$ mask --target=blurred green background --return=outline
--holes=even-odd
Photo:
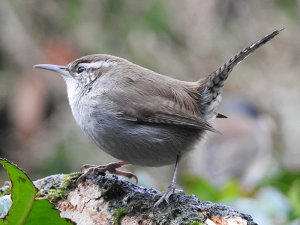
[[[160,0],[149,1],[127,0],[89,0],[85,1],[75,0],[52,1],[36,0],[2,0],[0,6],[0,155],[11,160],[28,172],[31,178],[35,179],[56,173],[66,173],[79,170],[83,164],[100,164],[116,161],[101,151],[86,137],[75,123],[68,105],[66,93],[63,81],[58,75],[44,71],[32,69],[32,65],[42,63],[65,64],[83,55],[98,53],[105,53],[119,56],[156,71],[182,80],[193,81],[201,78],[215,70],[240,50],[257,39],[277,29],[286,28],[280,35],[257,51],[235,68],[225,86],[222,106],[220,111],[230,118],[215,121],[214,126],[221,131],[222,135],[210,134],[182,161],[178,184],[188,193],[197,195],[201,200],[215,201],[233,205],[236,209],[252,215],[258,224],[300,224],[300,121],[299,117],[300,107],[300,0],[251,0],[213,0],[209,1],[187,0],[182,1]],[[158,168],[128,167],[139,176],[141,185],[165,190],[170,180],[173,166]],[[7,180],[2,170],[1,181]]]

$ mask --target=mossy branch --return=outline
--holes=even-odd
[[[40,197],[46,197],[52,202],[61,213],[61,216],[70,219],[78,224],[90,225],[97,224],[124,224],[128,225],[133,224],[206,224],[210,225],[219,224],[228,224],[232,225],[237,224],[253,225],[255,224],[250,216],[236,211],[225,205],[208,202],[202,202],[194,196],[188,196],[183,193],[175,193],[170,199],[169,205],[163,203],[157,208],[153,209],[154,203],[158,200],[160,192],[153,189],[148,189],[133,184],[120,177],[114,175],[98,176],[90,177],[83,182],[77,185],[76,180],[78,173],[64,175],[53,175],[34,182],[35,186],[39,189],[39,193]]]

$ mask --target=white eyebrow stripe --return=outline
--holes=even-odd
[[[93,68],[93,69],[97,69],[103,67],[108,67],[112,65],[116,65],[118,63],[116,62],[99,61],[94,61],[96,62],[86,63],[81,63],[77,66],[82,66],[88,69]]]

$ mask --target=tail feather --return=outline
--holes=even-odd
[[[205,115],[207,115],[210,117],[216,115],[209,115],[211,110],[213,114],[215,109],[221,100],[220,94],[223,88],[225,81],[232,70],[236,65],[248,56],[257,49],[272,39],[282,31],[283,29],[279,30],[276,30],[270,34],[260,39],[253,43],[249,46],[241,51],[232,58],[222,66],[209,75],[202,85],[202,91],[201,95],[203,99],[205,111]]]

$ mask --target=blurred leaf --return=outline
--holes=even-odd
[[[68,24],[72,24],[70,25],[76,24],[79,13],[80,15],[81,1],[79,0],[67,0],[69,1],[65,1],[65,7],[67,11],[68,19]]]
[[[296,181],[300,181],[300,173],[298,172],[281,171],[279,174],[271,178],[266,179],[262,182],[258,188],[259,188],[262,186],[272,186],[277,188],[286,195],[288,191],[289,191],[292,184]]]
[[[232,181],[228,181],[222,189],[219,194],[219,201],[229,201],[233,199],[235,199],[241,196],[242,193],[241,192],[239,184],[237,181],[231,180]]]
[[[123,7],[123,3],[125,3],[121,0],[107,0],[105,6],[106,4],[106,10],[104,11],[110,14],[117,14]]]
[[[287,194],[287,195],[292,207],[292,212],[291,219],[293,219],[300,218],[300,179],[299,179],[294,182],[293,183],[290,188]]]
[[[298,8],[299,10],[298,1],[296,0],[277,0],[276,2],[278,7],[283,11],[289,16],[292,18],[294,18],[298,17]]]
[[[165,11],[163,3],[160,1],[155,1],[155,2],[148,12],[147,13],[144,19],[145,23],[156,32],[164,32],[168,33],[170,30],[170,28],[168,22],[167,23],[168,20],[166,16],[166,11]]]
[[[66,148],[65,143],[59,143],[55,148],[54,154],[51,159],[48,160],[47,163],[45,163],[43,167],[42,174],[46,175],[59,173],[62,171],[68,171],[70,170],[69,153]]]
[[[181,179],[181,183],[185,190],[188,194],[193,194],[197,196],[199,198],[204,201],[217,201],[218,197],[218,190],[207,181],[196,176],[185,174],[187,175],[183,175]]]
[[[222,202],[229,201],[235,199],[244,195],[245,194],[241,192],[240,187],[238,182],[233,180],[232,181],[228,181],[222,188],[218,188],[214,186],[209,182],[208,181],[197,176],[189,175],[185,174],[187,175],[182,176],[181,181],[182,185],[188,194],[193,194],[195,195],[203,201],[209,201]]]

